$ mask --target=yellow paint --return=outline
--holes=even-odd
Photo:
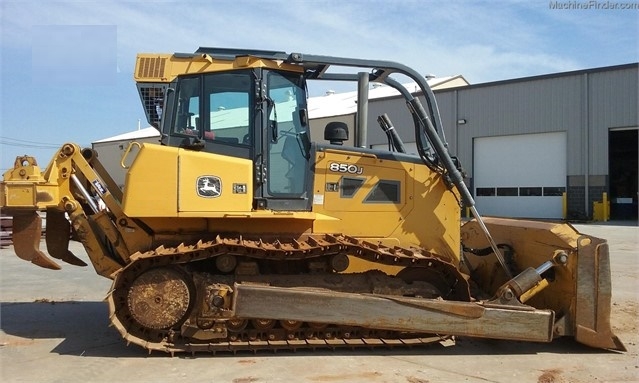
[[[298,65],[287,64],[279,61],[272,61],[250,56],[242,56],[238,57],[234,60],[217,60],[206,54],[194,57],[177,57],[172,54],[164,54],[142,53],[137,55],[134,77],[136,82],[170,82],[180,75],[225,71],[246,68],[257,68],[259,67],[284,70],[301,73],[303,72],[303,68]]]
[[[178,159],[178,171],[175,175],[178,180],[178,205],[179,215],[186,212],[188,215],[205,216],[212,212],[225,213],[241,212],[246,213],[251,211],[253,196],[253,177],[252,172],[253,164],[251,160],[243,159],[204,152],[200,152],[180,149]],[[221,193],[217,197],[204,197],[198,193],[198,177],[215,177],[220,180],[221,189],[215,191]],[[238,193],[233,187],[237,188],[244,187],[243,193]],[[217,189],[217,185],[208,185],[213,190]],[[199,185],[200,189],[205,186]]]
[[[4,172],[0,200],[2,207],[10,208],[14,207],[23,208],[32,208],[41,210],[59,205],[63,196],[70,196],[70,177],[74,165],[72,161],[73,156],[81,156],[79,146],[72,144],[65,144],[52,158],[44,172],[41,171],[35,158],[26,156],[15,162],[14,168]]]
[[[607,222],[610,218],[610,203],[608,199],[607,193],[603,192],[602,195],[602,201],[597,201],[593,202],[593,221],[600,221]]]
[[[549,281],[546,279],[542,279],[542,280],[530,289],[522,294],[519,299],[523,303],[527,302],[529,300],[538,293],[550,285]]]
[[[514,260],[518,270],[523,270],[529,267],[536,268],[545,262],[553,259],[558,249],[569,255],[567,265],[554,268],[555,277],[552,283],[546,288],[544,284],[534,288],[534,293],[524,297],[531,300],[527,304],[540,308],[549,308],[559,312],[570,306],[575,296],[575,276],[578,259],[577,248],[577,242],[581,235],[575,228],[568,224],[562,223],[501,218],[485,217],[484,221],[496,243],[510,245],[514,250]],[[465,253],[467,259],[473,272],[473,279],[479,283],[482,290],[489,292],[495,292],[507,279],[493,254],[481,257]],[[461,239],[464,246],[471,248],[480,249],[488,247],[489,243],[476,221],[472,220],[463,225]],[[588,246],[585,242],[581,246]]]
[[[243,159],[204,152],[200,152],[145,143],[141,147],[126,176],[126,186],[123,199],[123,209],[125,214],[131,217],[177,217],[181,216],[192,217],[223,217],[237,213],[242,217],[250,217],[253,195],[252,161]],[[218,196],[208,197],[198,193],[198,177],[215,177],[220,180],[221,188]],[[243,192],[237,191],[243,188]]]
[[[126,174],[122,205],[124,214],[130,217],[176,217],[178,197],[177,192],[178,148],[144,143],[142,146]]]
[[[371,270],[379,270],[389,275],[395,275],[399,273],[404,268],[403,266],[385,265],[365,260],[357,257],[349,256],[349,264],[348,268],[343,273],[360,273],[365,272]]]
[[[338,221],[329,221],[315,222],[314,232],[323,233],[343,233],[362,239],[374,237],[395,240],[403,247],[416,246],[448,258],[456,264],[459,260],[460,207],[455,194],[447,188],[439,174],[433,172],[423,164],[383,160],[369,154],[362,155],[344,150],[329,150],[319,153],[316,157],[313,212],[334,216]],[[396,203],[364,203],[365,198],[380,179],[400,182],[400,200]],[[364,179],[363,185],[352,197],[346,198],[340,195],[340,191],[327,191],[327,184],[339,184],[344,177]],[[331,163],[353,164],[363,169],[362,174],[349,174],[331,170]]]

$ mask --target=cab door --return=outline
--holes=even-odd
[[[265,202],[265,208],[275,210],[309,211],[311,207],[310,194],[309,190],[311,183],[309,156],[305,137],[309,137],[306,109],[306,96],[303,77],[298,74],[291,74],[274,71],[265,71],[263,81],[266,90],[263,107],[265,115],[263,129],[263,151],[266,155],[263,161],[265,177],[261,188],[262,197]]]

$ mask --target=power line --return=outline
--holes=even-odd
[[[0,136],[0,145],[4,145],[18,147],[27,147],[32,148],[51,149],[58,148],[62,145],[56,144],[46,143],[34,141],[11,138],[11,137]]]
[[[0,136],[0,139],[5,139],[9,140],[22,142],[34,144],[45,144],[47,143],[33,141],[29,140],[17,139],[9,137],[4,136]]]
[[[22,144],[7,142],[0,141],[0,145],[3,145],[15,147],[25,147],[29,148],[46,149],[53,149],[58,148],[61,146],[59,145],[38,145]]]

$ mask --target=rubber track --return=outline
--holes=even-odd
[[[271,242],[258,239],[245,239],[241,236],[233,237],[217,237],[211,241],[201,241],[193,245],[182,245],[168,248],[161,246],[152,251],[132,254],[130,263],[115,276],[112,288],[107,296],[111,324],[118,330],[127,343],[133,343],[151,351],[163,351],[171,354],[183,352],[220,352],[231,353],[242,351],[316,349],[397,347],[413,347],[442,340],[447,337],[433,336],[423,337],[424,334],[395,333],[387,331],[377,332],[388,338],[375,337],[376,331],[370,329],[369,337],[353,338],[270,340],[267,332],[259,339],[247,341],[235,341],[221,340],[210,343],[190,343],[176,334],[171,335],[168,331],[161,333],[140,328],[126,312],[125,294],[117,294],[128,291],[128,287],[138,275],[152,267],[168,266],[174,264],[184,264],[214,257],[224,254],[230,254],[257,259],[282,261],[297,260],[343,253],[380,264],[407,267],[418,267],[427,268],[437,273],[449,283],[450,289],[446,294],[446,299],[465,301],[471,300],[466,280],[453,264],[439,257],[419,249],[393,248],[356,239],[348,236],[324,234],[307,236],[302,239],[292,240],[285,242],[278,240]],[[133,333],[148,336],[146,339]],[[174,342],[168,341],[173,337]]]

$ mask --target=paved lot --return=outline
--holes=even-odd
[[[611,250],[613,282],[613,329],[629,349],[627,354],[590,349],[568,340],[561,340],[548,344],[528,344],[519,342],[461,339],[452,347],[435,345],[409,350],[344,351],[253,353],[218,356],[206,355],[170,357],[164,354],[149,354],[135,346],[127,347],[113,328],[108,327],[107,308],[102,300],[110,286],[109,281],[98,276],[91,268],[65,266],[61,272],[38,268],[15,257],[11,248],[2,248],[0,259],[0,380],[4,382],[220,382],[242,383],[263,382],[403,382],[407,383],[462,382],[536,382],[540,383],[597,382],[639,382],[639,336],[638,332],[639,296],[639,229],[635,226],[597,225],[575,225],[582,232],[608,239]],[[73,243],[73,252],[86,260],[86,255],[77,243]]]

